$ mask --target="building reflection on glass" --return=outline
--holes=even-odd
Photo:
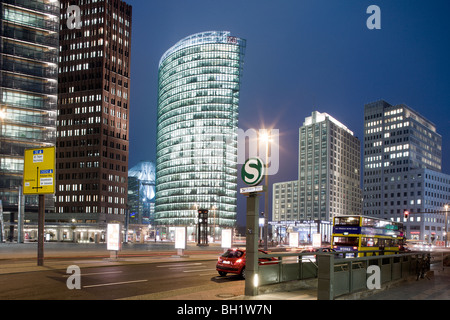
[[[155,165],[151,162],[141,161],[128,171],[128,222],[130,225],[134,224],[143,225],[153,225],[154,218],[155,198]]]

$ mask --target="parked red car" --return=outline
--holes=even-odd
[[[241,275],[240,276],[245,279],[246,249],[228,249],[224,254],[219,257],[216,265],[216,269],[220,276],[225,276],[229,273]],[[278,259],[273,257],[268,257],[266,258],[259,258],[259,265],[268,263],[272,264],[269,262],[278,263]],[[262,250],[259,250],[259,253],[268,254],[268,253]]]

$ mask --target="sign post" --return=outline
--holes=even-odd
[[[39,195],[38,237],[38,245],[37,262],[38,266],[44,266],[44,238],[45,216],[45,194],[55,194],[55,147],[42,147],[44,148],[28,149],[25,150],[24,159],[23,190],[23,195]]]
[[[240,193],[247,195],[247,208],[246,231],[246,262],[245,295],[252,296],[258,295],[259,276],[258,273],[258,251],[259,229],[259,192],[266,192],[264,186],[258,186],[264,176],[264,164],[260,158],[249,158],[242,167],[241,176],[243,180],[249,187],[241,188]]]
[[[5,238],[4,237],[5,234],[4,230],[4,226],[3,211],[2,200],[0,200],[0,243],[2,243],[3,242]]]

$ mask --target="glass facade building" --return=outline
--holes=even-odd
[[[180,41],[164,54],[159,63],[159,81],[157,143],[156,217],[157,224],[167,226],[187,226],[195,230],[198,209],[209,209],[209,225],[215,235],[222,228],[235,227],[237,210],[237,136],[240,87],[246,41],[225,31],[211,31],[192,35]],[[189,235],[195,232],[188,229]]]
[[[0,2],[1,17],[0,44],[0,160],[0,195],[5,213],[15,213],[18,209],[19,188],[22,184],[24,150],[30,148],[54,146],[56,137],[57,97],[57,75],[59,23],[59,1],[41,0],[5,0]],[[25,213],[38,211],[38,196],[26,196],[25,201]],[[52,209],[53,197],[47,196],[46,209]]]

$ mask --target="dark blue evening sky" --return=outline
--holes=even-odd
[[[242,80],[239,127],[245,130],[272,126],[280,131],[280,172],[270,178],[270,183],[297,179],[298,129],[313,111],[327,112],[348,127],[363,142],[363,118],[364,104],[382,99],[391,104],[405,103],[434,123],[443,139],[443,172],[450,174],[450,57],[450,0],[278,0],[125,0],[133,6],[131,69],[130,140],[129,167],[141,160],[156,161],[156,125],[158,62],[164,52],[181,39],[191,34],[213,30],[229,30],[234,35],[247,40],[244,73]],[[371,4],[381,8],[381,30],[369,30],[365,24],[370,15],[365,12]],[[245,212],[245,198],[238,195],[238,221],[242,223]]]

